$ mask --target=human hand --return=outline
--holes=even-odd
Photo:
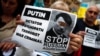
[[[8,51],[14,48],[14,46],[15,48],[17,44],[13,42],[9,41],[3,41],[5,42],[1,42],[0,45],[0,49],[3,51]]]
[[[16,22],[16,28],[17,26],[18,25],[23,25],[24,23],[24,21],[22,21],[21,16],[18,14],[16,18],[15,24]],[[16,29],[15,27],[14,31],[14,33]]]
[[[84,32],[86,31],[80,31],[75,34],[77,34],[83,37],[86,33]]]
[[[83,40],[82,36],[75,34],[71,33],[69,34],[70,40],[69,45],[67,53],[73,53],[71,52],[76,51],[81,47]]]
[[[24,24],[24,20],[23,22],[20,15],[17,15],[16,20],[16,25],[20,25]]]

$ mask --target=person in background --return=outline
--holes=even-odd
[[[76,34],[71,33],[69,34],[69,37],[71,37],[71,40],[69,44],[69,48],[68,48],[68,51],[65,53],[61,53],[60,56],[66,56],[66,55],[71,56],[71,53],[78,50],[79,49],[82,43],[82,41],[84,39],[80,38],[81,36],[78,35]],[[53,9],[64,10],[64,11],[70,12],[69,6],[66,3],[60,0],[53,3],[52,5],[49,7]],[[54,55],[57,54],[56,52],[51,55]],[[67,19],[67,18],[66,18]],[[58,54],[59,54],[59,53]]]
[[[50,6],[50,8],[55,9],[63,10],[69,12],[70,12],[69,6],[63,1],[59,0],[55,2]]]
[[[32,0],[25,0],[26,5],[27,4],[30,4]],[[35,0],[33,0],[33,1],[34,1]]]
[[[0,53],[1,55],[0,56],[4,55],[3,54],[2,51],[6,51],[6,52],[11,49],[12,49],[17,45],[15,43],[11,41],[11,36],[12,36],[14,31],[16,27],[16,18],[18,14],[20,14],[25,4],[24,0],[0,0]],[[11,55],[12,55],[12,54],[11,53]]]
[[[33,5],[35,1],[36,0],[25,0],[26,4],[29,5]]]
[[[75,26],[73,33],[77,34],[83,37],[82,38],[84,38],[84,35],[87,34],[85,33],[85,29],[87,27],[91,28],[91,29],[94,29],[94,30],[99,30],[99,26],[94,24],[94,22],[96,21],[96,19],[99,13],[99,10],[98,7],[94,5],[89,7],[87,10],[85,15],[85,18],[84,19],[78,19],[77,23],[76,23],[76,26]],[[81,48],[77,52],[74,53],[74,56],[100,56],[100,54],[99,55],[97,53],[98,50],[94,48],[88,47],[82,45]],[[100,52],[99,53],[100,53]]]

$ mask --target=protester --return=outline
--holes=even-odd
[[[16,27],[16,16],[21,13],[22,10],[25,4],[24,0],[0,0],[0,52],[1,50],[0,54],[2,54],[3,56],[2,51],[7,51],[14,48],[16,45],[15,43],[10,41],[12,35]],[[0,56],[1,56],[2,55],[0,55]]]
[[[25,0],[26,4],[29,5],[33,5],[35,0]]]
[[[73,33],[72,33],[69,36],[72,37],[69,45],[69,48],[67,54],[66,53],[61,53],[61,55],[66,56],[68,53],[72,53],[73,51],[77,51],[80,47],[82,43],[82,38],[79,37],[78,39],[78,35],[75,34],[73,35]],[[68,12],[70,12],[69,6],[66,3],[60,0],[60,1],[57,1],[53,3],[50,7],[50,8],[52,8],[52,9],[59,9],[59,10],[63,10]],[[75,37],[74,39],[73,37]],[[53,55],[55,55],[55,53]],[[72,36],[74,36],[72,37]],[[72,51],[72,50],[74,50]],[[69,55],[71,55],[69,54]],[[69,50],[70,49],[70,50]],[[59,53],[58,54],[59,54]]]
[[[95,22],[97,17],[99,13],[99,8],[98,10],[97,6],[93,5],[94,6],[90,6],[87,10],[85,16],[85,18],[83,19],[78,19],[77,23],[76,24],[75,28],[73,32],[74,33],[84,37],[84,36],[86,33],[85,32],[85,28],[88,27],[92,29],[97,30],[99,29],[99,26],[94,24],[94,22]],[[82,45],[78,52],[75,52],[74,55],[77,56],[95,56],[96,54],[97,49],[89,47],[84,46]],[[97,56],[98,56],[98,55],[97,54]]]
[[[69,7],[65,2],[61,1],[57,1],[53,3],[50,7],[50,8],[55,9],[57,9],[67,11],[69,12],[70,11]]]

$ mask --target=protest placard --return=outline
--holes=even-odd
[[[83,45],[86,46],[93,48],[100,49],[100,31],[94,30],[90,28],[86,27],[85,31],[86,33],[84,37]]]
[[[14,34],[13,35],[12,40],[17,42],[19,44],[26,48],[31,49],[43,51],[54,51],[65,52],[67,49],[69,44],[70,38],[68,36],[69,33],[72,32],[73,29],[76,23],[77,16],[74,14],[64,11],[54,9],[46,8],[37,7],[26,5],[22,13],[21,18],[24,22],[24,25],[18,25]],[[59,26],[60,24],[61,26],[61,27]]]

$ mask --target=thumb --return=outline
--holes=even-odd
[[[85,31],[80,31],[75,34],[77,34],[83,37],[86,33]]]
[[[74,38],[76,35],[77,34],[69,33],[69,37],[72,38]]]
[[[24,24],[24,20],[23,22],[20,15],[17,15],[16,20],[16,25],[20,25]]]
[[[19,13],[16,17],[16,20],[20,20],[21,17]]]
[[[70,33],[69,36],[71,38],[80,38],[81,36],[76,34]]]

